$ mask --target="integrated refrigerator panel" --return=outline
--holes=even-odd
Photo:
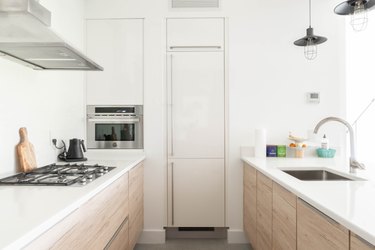
[[[224,183],[225,176],[224,159],[174,159],[169,161],[168,176],[168,226],[175,227],[225,227],[225,203],[224,194],[225,190]]]
[[[224,158],[224,116],[224,94],[225,89],[224,82],[224,54],[221,52],[177,52],[175,53],[170,53],[168,57],[169,78],[168,85],[169,109],[168,115],[169,121],[169,158]]]

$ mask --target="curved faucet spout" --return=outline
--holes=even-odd
[[[328,117],[323,119],[315,126],[314,131],[314,132],[316,135],[318,131],[322,125],[330,121],[335,121],[343,124],[348,128],[350,137],[350,149],[351,157],[354,159],[356,159],[355,145],[354,136],[354,132],[352,126],[346,121],[340,118],[336,117]]]
[[[314,132],[316,135],[318,131],[322,125],[330,121],[335,121],[344,124],[348,129],[350,137],[350,172],[355,173],[357,168],[363,169],[365,168],[363,164],[359,163],[356,159],[356,152],[354,136],[354,132],[352,127],[346,120],[336,117],[328,117],[323,119],[316,125],[314,129]]]

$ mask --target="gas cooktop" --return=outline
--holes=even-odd
[[[87,184],[107,173],[115,168],[96,164],[97,165],[77,164],[68,164],[60,165],[56,164],[52,164],[39,168],[35,169],[30,172],[26,173],[21,173],[1,179],[0,180],[0,185],[37,185],[60,186],[82,186]]]

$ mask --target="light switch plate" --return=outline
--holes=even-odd
[[[307,102],[310,103],[320,103],[320,93],[318,92],[308,92],[307,95]]]

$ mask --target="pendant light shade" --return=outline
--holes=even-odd
[[[365,29],[366,29],[368,21],[367,12],[375,6],[375,0],[348,0],[348,1],[341,3],[335,7],[334,12],[339,15],[351,15],[351,19],[350,23],[354,31],[361,31]]]
[[[334,12],[339,15],[349,15],[354,13],[356,6],[361,5],[363,5],[364,9],[368,10],[375,6],[375,0],[350,0],[341,3],[335,7]]]
[[[310,28],[306,29],[306,36],[302,37],[302,38],[295,41],[294,44],[297,46],[306,46],[310,44],[318,45],[327,41],[327,38],[320,36],[314,35],[313,30],[313,28],[309,27]]]
[[[309,28],[307,28],[306,32],[306,36],[303,37],[299,39],[294,42],[294,45],[299,46],[304,46],[304,54],[306,59],[309,60],[314,60],[317,56],[317,45],[323,43],[327,41],[327,38],[320,36],[315,35],[314,32],[313,28],[311,26],[311,0],[309,0]]]

